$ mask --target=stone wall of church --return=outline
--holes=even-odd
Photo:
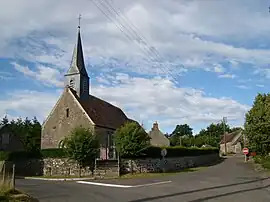
[[[47,119],[44,124],[42,128],[42,134],[41,145],[42,149],[47,148],[58,148],[60,141],[64,139],[64,137],[69,136],[73,128],[81,126],[84,127],[88,127],[88,128],[92,126],[87,114],[86,115],[84,111],[76,99],[68,89],[66,88],[52,112]]]

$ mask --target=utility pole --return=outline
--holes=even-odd
[[[227,151],[226,140],[226,127],[227,117],[223,117],[223,126],[224,138],[223,136],[224,140],[224,144],[225,150],[224,149],[225,155],[227,155]]]

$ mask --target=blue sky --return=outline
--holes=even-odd
[[[88,72],[91,77],[91,93],[122,108],[128,116],[144,124],[149,131],[154,121],[158,121],[162,131],[170,133],[174,128],[176,124],[190,124],[196,132],[213,122],[217,123],[226,115],[231,126],[243,126],[245,113],[249,110],[257,93],[262,92],[269,93],[269,86],[270,72],[269,68],[270,58],[270,15],[268,11],[269,1],[236,0],[216,1],[187,0],[169,1],[156,0],[154,5],[152,0],[136,0],[128,3],[124,0],[106,1],[103,4],[97,1],[80,0],[80,4],[73,1],[65,0],[54,1],[50,0],[35,2],[31,0],[0,2],[0,24],[1,28],[0,39],[0,114],[2,118],[6,113],[10,118],[37,116],[42,123],[56,102],[62,91],[63,85],[63,76],[69,67],[73,48],[76,41],[78,14],[82,14],[81,25],[85,59]],[[106,13],[106,17],[99,9]],[[117,10],[115,14],[113,8]]]

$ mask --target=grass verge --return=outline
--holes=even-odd
[[[194,172],[204,168],[205,167],[197,167],[195,168],[190,168],[184,169],[180,171],[176,172],[154,173],[136,173],[132,174],[130,173],[121,175],[120,177],[114,179],[127,179],[144,178],[151,178],[167,176],[176,175],[182,173],[190,172]]]
[[[78,176],[74,176],[72,175],[70,176],[36,176],[26,177],[29,178],[37,178],[52,179],[64,179],[79,178],[83,178],[81,179],[86,178],[93,178],[93,176],[80,176],[82,177]]]
[[[22,192],[17,190],[1,188],[0,191],[0,201],[7,202],[38,202],[38,200],[33,198],[26,194]]]

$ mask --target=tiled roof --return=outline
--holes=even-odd
[[[231,132],[233,133],[228,133],[226,136],[226,144],[228,142],[232,142],[232,141],[234,138],[235,137],[241,132],[240,129],[239,131]],[[222,136],[220,143],[220,144],[224,144],[224,136]]]
[[[113,129],[117,129],[128,121],[134,121],[127,117],[121,109],[103,100],[92,95],[89,95],[88,100],[82,100],[79,98],[74,90],[70,89],[71,91],[79,102],[93,122],[98,126],[101,126]]]

